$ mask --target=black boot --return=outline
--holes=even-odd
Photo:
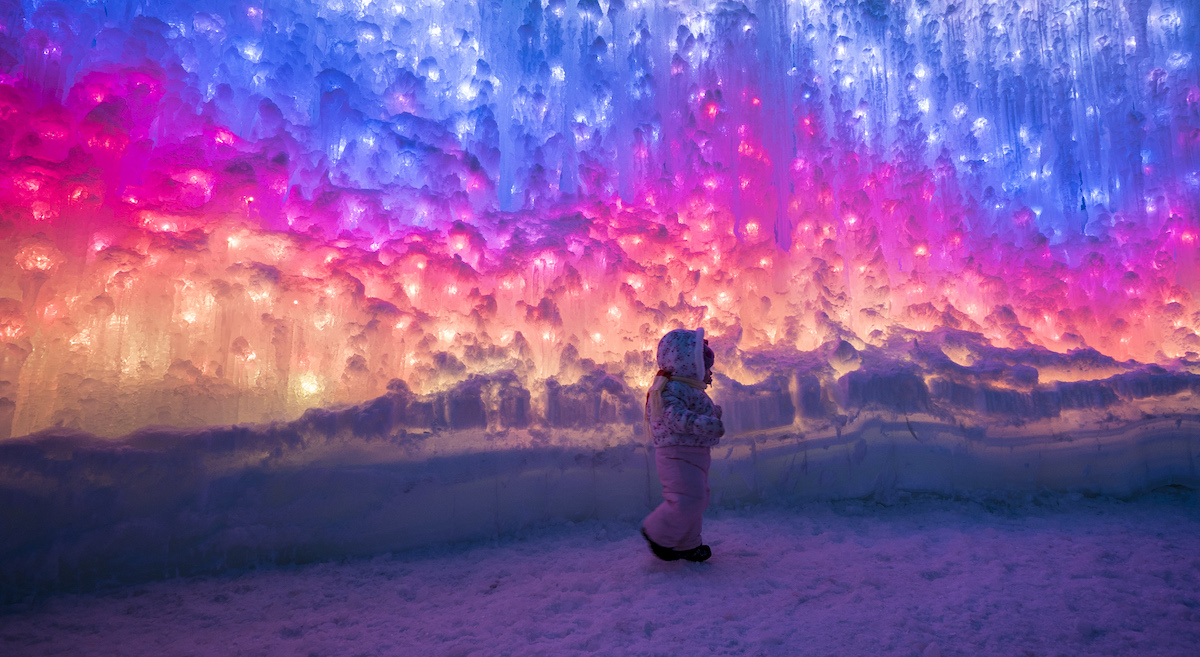
[[[677,557],[691,562],[702,562],[710,558],[712,554],[710,547],[706,545],[701,545],[690,550],[682,551],[673,551]]]
[[[653,554],[658,558],[664,561],[673,561],[681,558],[681,554],[670,548],[665,547],[658,544],[649,537],[643,527],[640,532],[648,544]]]

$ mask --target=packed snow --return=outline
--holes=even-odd
[[[1200,641],[1200,515],[1194,493],[1176,487],[1131,500],[1048,495],[971,500],[924,497],[890,507],[859,501],[735,509],[711,512],[704,532],[716,555],[704,565],[655,561],[630,521],[548,525],[513,537],[360,560],[235,572],[213,577],[178,579],[87,594],[55,595],[0,615],[0,650],[12,657],[43,655],[562,655],[578,654],[641,655],[726,654],[734,655],[1085,656],[1191,657]]]

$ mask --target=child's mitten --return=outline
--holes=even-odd
[[[713,416],[700,416],[695,423],[695,429],[697,433],[704,436],[720,438],[724,435],[725,431],[723,424],[720,418]]]

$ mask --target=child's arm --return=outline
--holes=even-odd
[[[662,391],[663,407],[663,420],[668,429],[675,433],[696,435],[708,438],[721,438],[725,433],[722,421],[719,417],[708,415],[702,415],[688,409],[685,401],[669,386]]]

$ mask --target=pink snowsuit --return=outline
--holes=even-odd
[[[702,514],[709,502],[708,472],[711,461],[710,451],[724,433],[720,409],[704,391],[706,368],[703,329],[694,331],[679,329],[667,333],[660,341],[657,351],[657,362],[660,370],[647,395],[646,425],[655,445],[655,459],[658,474],[663,487],[663,502],[643,521],[643,528],[649,538],[659,545],[679,551],[691,550],[701,545]]]

